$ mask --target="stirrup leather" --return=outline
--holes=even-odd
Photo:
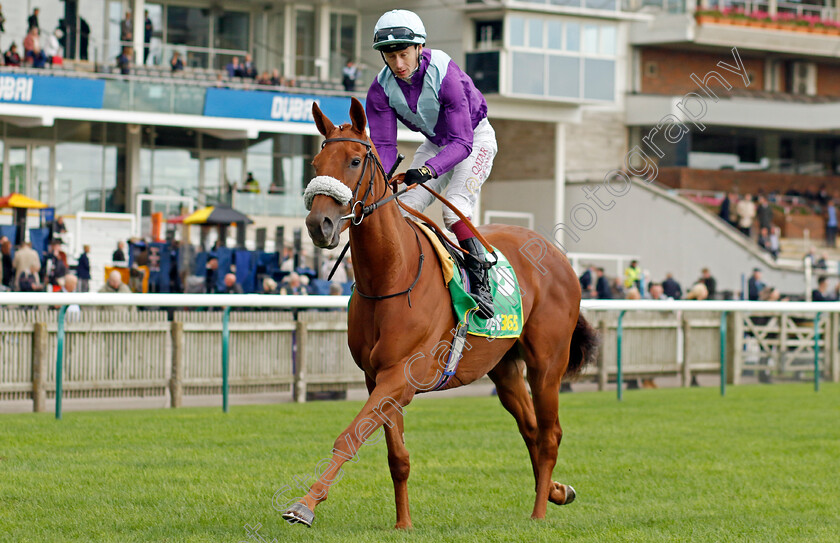
[[[469,256],[466,260],[466,269],[470,284],[470,293],[478,305],[478,314],[481,318],[489,319],[494,316],[494,306],[492,298],[492,292],[489,283],[488,269],[494,264],[486,261],[483,247],[476,237],[472,237],[464,240],[459,243],[461,247],[469,252]]]

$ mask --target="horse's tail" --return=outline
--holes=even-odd
[[[564,378],[571,379],[579,375],[584,368],[595,360],[599,344],[599,340],[597,332],[586,320],[580,313],[572,337],[570,351],[569,363],[565,373]]]

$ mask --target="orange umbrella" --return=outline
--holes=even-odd
[[[46,208],[48,205],[39,201],[18,193],[12,193],[7,196],[0,198],[0,208],[38,209]]]

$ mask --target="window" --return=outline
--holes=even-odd
[[[315,76],[315,42],[316,38],[315,15],[314,10],[298,9],[295,15],[295,73],[299,76]]]
[[[589,22],[583,24],[563,17],[544,17],[513,15],[507,19],[509,30],[510,66],[509,70],[510,92],[515,94],[577,100],[610,101],[615,100],[617,40],[617,25],[613,23]]]
[[[480,50],[495,49],[501,47],[503,40],[503,24],[501,20],[495,20],[491,21],[475,21],[475,28],[476,30],[475,35],[476,49]]]
[[[337,13],[333,12],[330,16],[330,67],[329,74],[330,78],[337,80],[342,78],[342,70],[348,60],[356,60],[357,52],[357,15],[348,13]]]

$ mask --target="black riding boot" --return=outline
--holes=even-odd
[[[484,319],[489,319],[493,317],[494,311],[491,289],[489,284],[488,271],[490,265],[486,262],[484,249],[479,240],[475,237],[471,237],[459,242],[461,248],[469,252],[469,257],[465,258],[468,277],[470,284],[470,293],[478,305],[477,314]]]

